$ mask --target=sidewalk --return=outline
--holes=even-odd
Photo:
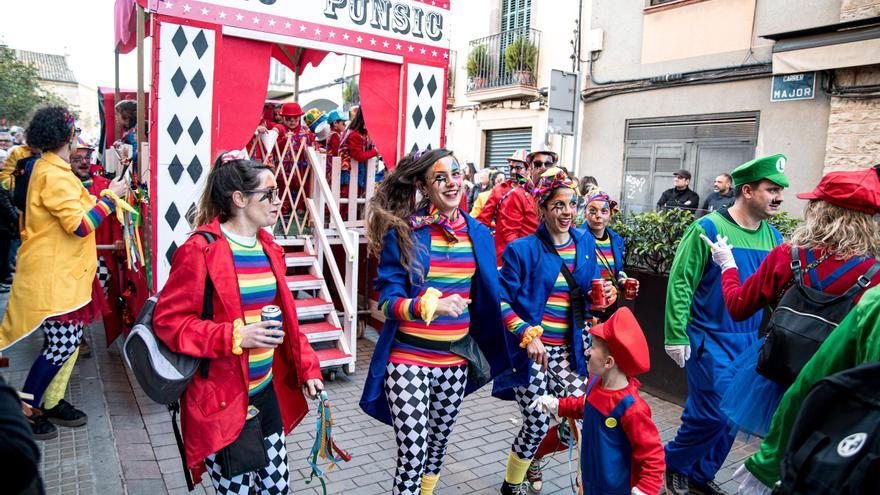
[[[68,400],[89,413],[89,425],[86,430],[62,428],[59,438],[43,443],[43,474],[48,494],[187,494],[168,412],[163,406],[151,402],[127,373],[116,345],[106,349],[102,329],[97,325],[91,333],[92,358],[79,360],[70,383]],[[393,429],[364,415],[357,406],[373,346],[374,332],[368,331],[368,337],[359,341],[357,370],[353,376],[338,375],[336,381],[326,383],[334,416],[334,430],[336,442],[353,456],[351,461],[335,468],[326,475],[328,494],[356,493],[362,495],[389,493],[396,452]],[[465,400],[451,440],[438,487],[437,494],[496,494],[502,479],[510,444],[518,428],[519,415],[514,402],[500,401],[491,397],[488,385]],[[287,439],[291,472],[291,494],[322,494],[318,479],[306,484],[310,470],[305,459],[314,439],[315,415],[314,408]],[[37,332],[9,353],[13,368],[1,371],[13,386],[20,387],[34,358],[39,351],[42,335]],[[674,436],[680,422],[681,407],[645,394],[664,443]],[[549,462],[544,472],[544,494],[570,494],[567,454],[561,453]],[[755,449],[737,440],[718,477],[722,487],[733,493],[737,486],[729,479],[742,460]],[[214,493],[206,474],[194,494]],[[5,310],[5,296],[0,302]]]

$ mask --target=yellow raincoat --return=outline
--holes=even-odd
[[[96,205],[96,201],[73,173],[68,163],[53,152],[45,152],[35,164],[30,180],[24,223],[21,227],[22,244],[18,253],[16,269],[7,309],[0,328],[0,351],[8,347],[37,329],[45,318],[66,314],[90,303],[92,286],[97,266],[96,244],[93,232],[82,238],[74,233],[87,213]]]

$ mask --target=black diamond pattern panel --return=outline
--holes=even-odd
[[[202,70],[198,70],[190,82],[191,85],[197,97],[200,97],[202,93],[206,86],[206,82],[201,71]]]
[[[186,86],[187,81],[185,76],[179,67],[175,72],[171,79],[172,87],[178,97],[181,95]]]
[[[186,47],[188,42],[182,26],[177,30],[172,38],[172,45],[180,56]]]
[[[192,140],[193,144],[197,144],[203,134],[203,130],[198,117],[195,117],[188,129],[188,132]]]
[[[417,77],[413,83],[413,86],[416,91],[417,95],[420,95],[422,89],[423,89],[424,85],[424,81],[423,81],[421,73],[420,72],[417,76]]]
[[[181,217],[179,212],[175,203],[172,202],[170,206],[167,210],[165,214],[165,218],[172,230],[175,229]]]
[[[167,131],[176,145],[183,131],[183,128],[177,116],[175,114],[170,121]]]
[[[410,153],[414,153],[420,150],[417,143],[414,143],[412,148],[410,152]]]
[[[204,54],[208,47],[208,44],[203,30],[200,30],[194,39],[192,44],[198,58],[200,59]]]
[[[171,178],[175,185],[179,182],[181,176],[184,170],[184,168],[180,160],[176,154],[172,159],[168,167],[169,173]]]
[[[176,250],[178,246],[175,241],[172,241],[169,247],[166,251],[165,255],[167,260],[169,264],[172,262],[173,255]]]
[[[423,116],[421,111],[419,107],[417,105],[412,115],[415,127],[418,128],[422,120]]]
[[[429,94],[432,98],[438,87],[435,76],[433,75],[432,75],[427,85],[427,89],[429,93]]]
[[[433,110],[433,108],[429,108],[428,112],[425,115],[425,121],[427,125],[428,129],[431,129],[433,124],[435,121],[435,114]]]
[[[203,167],[198,158],[198,156],[194,156],[193,159],[187,168],[187,172],[191,178],[194,183],[198,180],[201,175],[203,171]]]

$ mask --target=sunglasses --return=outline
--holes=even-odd
[[[552,161],[542,161],[536,160],[531,163],[536,167],[544,167],[553,165],[555,163]]]
[[[247,191],[247,194],[263,194],[259,197],[259,201],[265,201],[269,200],[276,201],[279,197],[279,192],[278,188],[266,188],[264,189],[258,189]]]

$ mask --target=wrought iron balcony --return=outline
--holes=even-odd
[[[495,93],[495,91],[485,91],[510,87],[519,87],[529,93],[535,92],[537,81],[538,57],[540,45],[540,31],[533,29],[519,28],[498,33],[471,41],[466,61],[468,80],[467,90],[469,98],[473,98],[473,93]]]

